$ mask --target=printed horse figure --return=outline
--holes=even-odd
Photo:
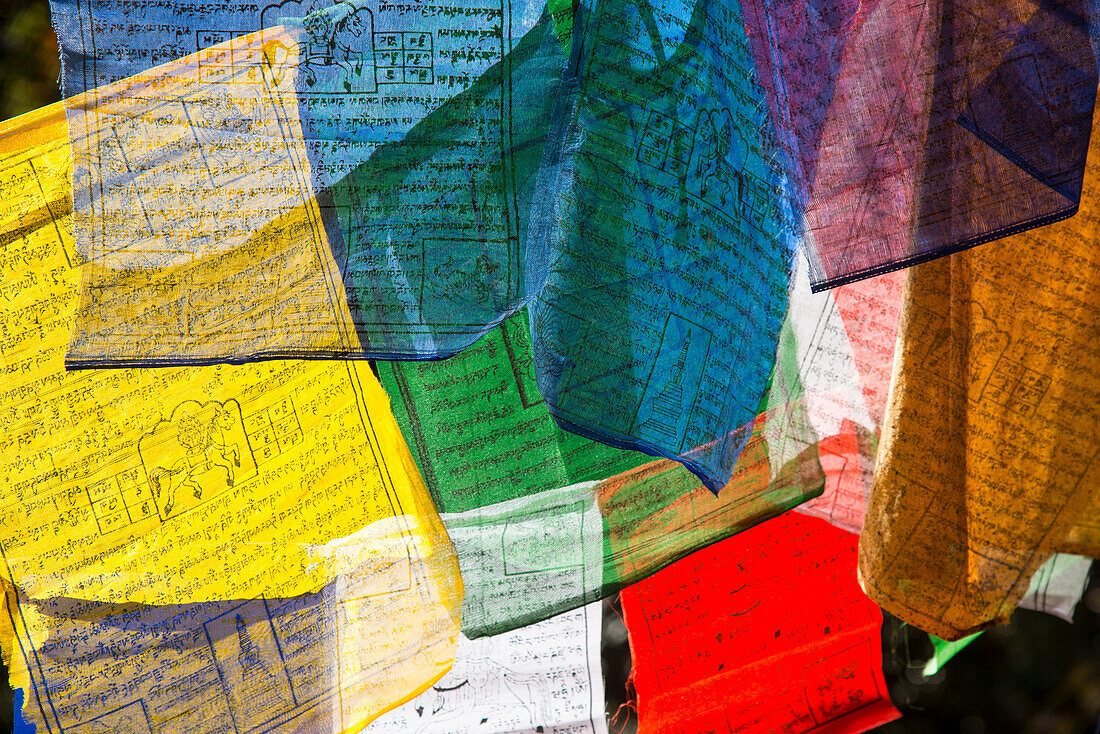
[[[361,14],[370,11],[345,0],[341,0],[331,8],[310,12],[303,21],[303,27],[310,39],[299,50],[301,54],[298,67],[305,72],[307,83],[311,86],[317,82],[314,66],[338,66],[344,71],[343,85],[347,93],[351,91],[352,74],[361,75],[365,59],[362,51],[356,50],[357,42],[364,34],[366,27]]]
[[[233,487],[236,470],[241,464],[240,450],[229,436],[235,424],[233,412],[224,405],[214,403],[176,415],[164,430],[168,435],[147,434],[139,444],[154,494],[158,498],[165,496],[164,515],[169,515],[176,503],[177,492],[182,488],[188,488],[196,499],[202,499],[203,484],[210,481],[212,472],[225,475],[220,479],[228,487]]]
[[[210,427],[209,442],[205,455],[208,467],[219,465],[225,467],[228,475],[227,484],[233,486],[234,467],[239,469],[241,465],[240,450],[236,443],[228,439],[237,424],[233,411],[226,406],[215,403],[215,414],[214,419]]]
[[[745,150],[744,143],[738,139],[735,145],[732,121],[727,110],[715,111],[700,114],[697,133],[704,148],[698,159],[701,198],[706,199],[709,190],[713,185],[718,188],[720,205],[725,206],[728,200],[740,201],[742,193],[742,179],[739,169],[744,164]],[[731,153],[740,160],[730,161]]]

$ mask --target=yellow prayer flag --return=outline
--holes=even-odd
[[[6,123],[0,130],[0,187],[2,198],[0,270],[0,364],[3,370],[0,411],[7,429],[2,440],[4,495],[0,542],[15,584],[32,598],[68,597],[101,601],[158,604],[295,595],[319,590],[331,577],[314,549],[388,517],[406,517],[408,537],[430,561],[436,594],[458,605],[461,595],[454,553],[390,411],[387,398],[366,364],[349,362],[269,362],[232,366],[65,372],[64,355],[80,293],[79,264],[70,233],[69,150],[61,104]]]
[[[438,594],[438,569],[430,551],[409,536],[406,518],[386,518],[348,538],[316,549],[334,576],[318,593],[285,599],[273,598],[157,606],[107,604],[68,598],[30,600],[0,574],[6,607],[0,615],[0,643],[13,685],[25,691],[24,718],[42,731],[139,733],[182,730],[199,734],[232,731],[307,731],[320,733],[357,732],[379,715],[427,689],[451,668],[458,634],[450,598]]]
[[[80,264],[71,236],[70,160],[63,107],[58,104],[0,125],[0,351],[4,497],[0,528],[6,608],[0,616],[0,643],[15,684],[27,690],[26,715],[43,730],[159,731],[166,723],[193,731],[250,730],[262,723],[330,732],[358,731],[376,716],[423,691],[449,670],[457,641],[463,590],[454,551],[376,380],[367,366],[349,362],[267,362],[251,365],[65,372],[64,355],[80,290]]]
[[[953,640],[1006,620],[1027,590],[1032,574],[1056,551],[1100,555],[1100,279],[1100,139],[1093,137],[1080,212],[1069,220],[911,268],[891,395],[878,455],[874,485],[860,545],[860,567],[867,594],[891,613],[943,639]]]
[[[276,27],[235,38],[65,101],[73,162],[75,250],[82,260],[82,295],[69,332],[68,364],[85,367],[116,366],[137,347],[139,358],[125,360],[129,366],[162,363],[195,364],[251,358],[339,356],[361,351],[326,226],[303,133],[296,84],[300,28]],[[275,64],[273,54],[280,49],[293,55]]]

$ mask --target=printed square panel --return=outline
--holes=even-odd
[[[153,734],[143,700],[138,700],[72,727],[66,727],[65,731],[74,734],[114,734],[118,732],[125,732],[129,734]]]
[[[582,545],[580,541],[583,536],[583,505],[577,502],[572,513],[565,508],[555,508],[553,512],[537,513],[510,520],[505,528],[502,541],[505,576],[582,567],[583,563]]]
[[[261,604],[244,604],[202,625],[218,672],[237,732],[243,734],[260,729],[296,705],[290,679],[271,622]]]
[[[834,654],[820,661],[807,666],[805,674],[805,693],[816,721],[819,725],[842,716],[871,702],[865,699],[866,691],[877,689],[873,673],[873,658],[869,640]],[[886,694],[880,691],[880,697]]]

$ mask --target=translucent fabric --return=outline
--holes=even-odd
[[[926,677],[935,675],[959,653],[977,639],[983,633],[978,632],[953,641],[945,641],[933,636],[929,637],[933,650],[932,656],[926,662],[921,670],[921,674]]]
[[[862,578],[871,597],[894,615],[948,641],[1004,621],[1027,590],[1032,575],[1056,550],[1096,557],[1100,550],[1100,498],[1096,459],[1100,438],[1100,346],[1100,256],[1094,243],[1100,228],[1100,167],[1096,158],[1100,142],[1095,140],[1085,182],[1082,211],[1070,221],[1005,239],[995,248],[981,248],[911,269],[893,387],[860,551]]]
[[[608,734],[604,710],[605,700],[601,661],[602,604],[597,603],[504,634],[473,640],[460,637],[453,669],[427,691],[376,720],[365,730],[365,734],[538,734],[540,729],[547,734]]]
[[[0,616],[0,642],[13,686],[27,690],[23,716],[41,732],[66,731],[136,734],[165,731],[184,731],[205,734],[280,730],[323,734],[358,731],[381,714],[431,686],[451,668],[459,636],[455,595],[439,594],[437,557],[409,545],[402,524],[388,519],[341,541],[316,550],[333,580],[314,593],[297,596],[168,605],[112,604],[62,597],[33,600],[0,575],[0,586],[7,591],[5,613]]]
[[[1077,606],[1083,597],[1088,585],[1088,577],[1093,564],[1093,559],[1086,557],[1063,553],[1056,553],[1046,561],[1032,577],[1027,594],[1020,603],[1020,608],[1043,612],[1059,618],[1072,625]]]
[[[785,312],[795,240],[778,192],[784,186],[766,113],[756,98],[756,81],[738,3],[603,1],[581,5],[573,28],[577,78],[566,77],[565,90],[577,89],[572,109],[548,146],[546,202],[544,262],[528,262],[528,282],[545,282],[529,307],[537,382],[552,414],[564,428],[608,443],[680,459],[715,491],[725,484],[748,435],[738,429],[752,421],[774,363],[776,342]]]
[[[454,553],[373,374],[352,364],[282,363],[248,366],[65,372],[62,358],[79,292],[70,218],[69,153],[61,104],[0,125],[0,239],[3,249],[0,361],[5,379],[0,407],[10,428],[2,445],[3,498],[0,516],[0,583],[6,591],[6,613],[0,616],[0,645],[16,685],[27,689],[25,716],[43,731],[160,731],[165,726],[212,732],[294,721],[313,731],[351,731],[435,681],[450,668],[459,631],[462,588]]]
[[[330,579],[312,549],[378,521],[400,516],[408,542],[433,558],[441,586],[459,588],[451,547],[377,382],[365,365],[273,362],[255,366],[65,372],[63,354],[79,292],[77,258],[70,235],[69,160],[62,107],[58,104],[0,127],[0,182],[7,193],[0,216],[6,266],[0,283],[11,295],[0,308],[5,326],[0,361],[7,379],[0,406],[13,430],[3,446],[4,508],[0,521],[4,560],[21,590],[36,598],[61,597],[154,604],[291,595],[315,591]]]
[[[900,6],[886,1],[824,0],[745,0],[745,17],[754,57],[787,166],[791,190],[801,212],[814,289],[820,289],[933,258],[1072,216],[1079,204],[1098,78],[1095,52],[1098,29],[1098,6],[1090,0],[1039,3],[1032,0],[939,0]]]
[[[856,577],[856,536],[817,519],[789,513],[683,559],[650,578],[624,590],[621,597],[631,647],[632,677],[637,697],[639,733],[681,734],[724,731],[762,734],[781,731],[851,733],[867,731],[900,717],[889,698],[882,671],[881,612],[860,589]]]
[[[1032,577],[1027,595],[1020,601],[1019,608],[1043,612],[1059,618],[1072,625],[1075,609],[1088,586],[1088,575],[1093,562],[1090,558],[1060,553],[1055,553]],[[925,677],[934,675],[957,654],[980,636],[980,631],[957,640],[948,642],[934,636],[929,635],[934,653],[921,670]]]
[[[797,507],[795,511],[824,518],[835,526],[858,534],[862,529],[871,488],[879,435],[887,402],[903,299],[904,273],[894,272],[847,285],[807,298],[808,286],[800,280],[797,298],[806,302],[805,314],[797,319],[799,376],[819,440],[819,453],[827,478],[824,494]]]
[[[766,400],[762,402],[731,481],[715,497],[683,468],[667,460],[643,464],[641,455],[617,450],[558,429],[539,393],[527,354],[530,346],[522,315],[511,318],[469,350],[447,361],[428,363],[377,362],[376,369],[393,402],[393,409],[456,547],[466,586],[463,632],[471,637],[508,630],[583,604],[646,577],[675,560],[799,504],[799,508],[856,532],[862,524],[893,355],[892,346],[900,316],[902,278],[899,273],[854,284],[827,293],[811,294],[805,268],[797,274]]]
[[[138,6],[53,4],[63,52],[65,92],[86,94],[68,105],[77,186],[75,236],[86,266],[84,296],[68,356],[69,367],[244,361],[281,356],[435,358],[456,353],[527,303],[537,383],[556,421],[569,430],[612,444],[682,461],[715,491],[728,481],[774,363],[794,252],[793,221],[778,195],[784,183],[737,5],[606,1],[577,9],[573,23],[555,22],[541,8],[514,5],[376,6],[292,1],[266,7],[229,1],[212,15],[188,2],[158,3],[139,16]],[[662,34],[639,33],[659,21]]]
[[[187,1],[86,5],[54,0],[68,94],[90,94],[69,112],[75,162],[77,243],[88,260],[84,298],[68,357],[70,367],[248,360],[278,356],[432,358],[455,354],[526,305],[529,309],[536,382],[561,427],[609,444],[681,461],[715,492],[729,480],[768,379],[788,295],[792,252],[804,239],[814,288],[828,287],[1066,217],[1076,210],[1096,88],[1093,7],[1085,2],[1039,6],[1020,0],[989,4],[948,0],[896,10],[884,3],[725,2],[595,0],[549,14],[538,4],[385,5],[367,2],[294,0],[263,6],[230,0],[211,13]]]

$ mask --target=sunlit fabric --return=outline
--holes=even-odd
[[[358,344],[318,199],[294,85],[296,67],[281,75],[262,65],[220,68],[211,80],[210,64],[233,52],[262,60],[269,46],[293,43],[294,29],[279,28],[243,37],[71,98],[65,102],[73,157],[73,228],[76,253],[84,260],[82,297],[67,355],[67,366],[97,367],[211,363],[257,357],[335,357],[354,352]]]
[[[293,0],[262,6],[231,0],[212,13],[191,3],[90,5],[54,0],[68,94],[92,94],[69,112],[76,176],[76,240],[91,265],[69,356],[70,367],[245,360],[278,356],[432,358],[456,354],[524,305],[529,309],[536,382],[558,425],[591,439],[681,461],[715,492],[729,479],[770,374],[789,289],[792,254],[804,240],[814,288],[835,285],[1067,217],[1077,208],[1097,79],[1092,5],[944,2],[906,6],[830,3],[598,0],[550,14],[537,4],[376,5],[346,0]]]
[[[581,6],[575,19],[576,79],[567,76],[565,88],[578,90],[560,130],[555,130],[544,163],[551,179],[532,218],[540,224],[535,244],[546,261],[527,263],[528,283],[544,283],[530,305],[536,378],[550,410],[563,427],[604,442],[680,459],[716,491],[725,484],[747,437],[739,428],[753,420],[775,359],[776,340],[784,317],[796,239],[779,193],[784,183],[766,111],[759,97],[738,3],[603,1]]]
[[[475,1],[445,7],[367,6],[361,3],[290,0],[262,7],[240,1],[225,3],[216,12],[181,0],[139,12],[132,7],[53,4],[63,54],[65,94],[86,96],[68,103],[77,187],[75,230],[80,254],[105,270],[85,285],[89,312],[78,323],[68,360],[71,367],[137,362],[228,361],[275,356],[443,357],[462,349],[525,302],[526,232],[535,180],[567,58],[541,7]],[[226,289],[201,271],[219,258],[233,260],[239,271]],[[297,280],[312,278],[327,287],[303,292]],[[289,260],[283,250],[310,253]]]
[[[793,322],[797,348],[790,357],[780,353],[786,370],[797,370],[818,441],[819,457],[827,480],[823,494],[795,508],[799,512],[820,517],[839,527],[858,534],[862,528],[871,486],[881,424],[885,412],[903,297],[904,273],[894,272],[809,296],[807,283],[800,278],[792,302]]]
[[[473,640],[460,637],[452,670],[423,693],[373,722],[363,734],[588,734],[608,734],[604,708],[605,699],[601,665],[602,605],[596,603],[511,632]]]
[[[933,650],[932,654],[921,669],[921,674],[926,677],[937,675],[953,658],[981,636],[982,632],[977,632],[953,641],[946,641],[934,636],[929,637]]]
[[[0,407],[11,429],[0,446],[5,493],[0,522],[0,549],[13,580],[30,598],[70,597],[109,602],[164,604],[293,595],[316,591],[331,579],[331,568],[318,559],[316,548],[379,521],[401,516],[400,529],[412,558],[422,556],[438,594],[458,602],[462,592],[453,551],[375,377],[363,363],[270,362],[263,365],[185,367],[157,370],[64,371],[63,356],[79,294],[78,262],[70,232],[69,155],[61,104],[0,126],[0,186],[6,193],[0,211],[4,263],[0,285],[10,296],[0,304],[0,362],[5,378]]]
[[[995,248],[979,248],[910,269],[892,392],[860,549],[862,579],[871,598],[898,617],[946,641],[1007,620],[1036,571],[1055,551],[1100,556],[1100,501],[1097,448],[1100,443],[1100,296],[1100,253],[1094,245],[1100,228],[1100,160],[1100,141],[1094,137],[1080,214],[1071,220],[1002,240]]]
[[[780,731],[856,733],[872,729],[901,716],[890,701],[882,672],[881,611],[861,591],[856,579],[856,536],[817,519],[789,513],[683,559],[650,578],[624,590],[621,596],[630,642],[640,733],[693,734],[710,730],[762,734]]]
[[[61,104],[0,125],[0,240],[3,252],[0,363],[5,379],[0,407],[10,428],[1,446],[4,493],[0,524],[0,586],[7,592],[0,620],[0,646],[16,686],[27,690],[25,717],[43,732],[63,730],[113,732],[253,730],[266,723],[310,722],[309,731],[352,731],[442,676],[450,667],[459,634],[462,587],[454,552],[373,375],[365,365],[269,362],[264,365],[183,367],[160,370],[64,371],[63,353],[80,289],[71,229],[70,160]]]
[[[359,731],[374,718],[439,680],[450,669],[459,636],[454,598],[439,595],[434,558],[408,549],[401,520],[375,523],[354,536],[316,550],[331,568],[333,580],[316,592],[290,598],[273,597],[171,605],[110,604],[74,598],[30,599],[0,575],[0,588],[6,589],[4,614],[0,614],[0,643],[13,685],[28,691],[22,714],[39,732],[68,731],[126,734],[169,731],[202,734],[275,730],[334,734]]]
[[[529,358],[530,342],[522,314],[511,318],[464,353],[442,362],[379,362],[376,366],[399,423],[457,549],[466,589],[462,627],[469,637],[500,632],[573,608],[644,578],[677,559],[795,506],[854,532],[862,526],[901,312],[903,274],[896,273],[812,295],[804,267],[796,275],[767,397],[762,402],[730,482],[714,497],[689,471],[669,460],[645,463],[642,455],[618,450],[557,429],[539,392]]]
[[[558,424],[592,439],[682,461],[715,491],[728,481],[772,369],[796,245],[793,216],[782,204],[783,175],[737,5],[608,1],[577,9],[571,26],[534,7],[466,4],[440,16],[434,6],[372,8],[342,0],[257,6],[233,1],[212,15],[187,3],[162,4],[138,17],[133,7],[55,4],[67,95],[86,94],[68,106],[77,186],[75,237],[87,265],[83,301],[68,356],[69,367],[238,361],[279,356],[425,358],[452,356],[525,304],[529,306],[536,382]]]
[[[1072,625],[1076,608],[1084,595],[1088,585],[1088,577],[1093,564],[1093,558],[1063,553],[1055,553],[1032,577],[1027,594],[1020,603],[1020,608],[1043,612],[1059,618]]]
[[[640,454],[620,451],[557,429],[530,376],[513,369],[530,345],[513,335],[527,333],[511,321],[466,352],[444,363],[378,364],[384,385],[392,388],[395,414],[407,435],[457,552],[466,590],[462,631],[471,637],[497,633],[540,620],[599,598],[653,572],[689,552],[756,524],[821,492],[824,480],[817,452],[799,412],[798,399],[765,411],[744,430],[749,436],[731,480],[716,497],[680,464],[669,460],[642,463]],[[788,454],[769,455],[768,427],[774,435],[788,434]]]
[[[926,260],[1069,217],[1078,209],[1098,78],[1095,52],[1098,30],[1098,6],[1091,0],[939,0],[907,4],[845,0],[745,0],[745,18],[754,57],[787,166],[791,190],[801,213],[814,288],[824,288]]]
[[[1072,625],[1075,609],[1087,589],[1087,578],[1093,562],[1091,558],[1060,553],[1056,553],[1033,575],[1027,595],[1019,602],[1019,608],[1043,612],[1059,618]],[[977,632],[954,641],[946,641],[930,635],[933,653],[920,670],[925,677],[935,675],[956,655],[977,639],[983,633]]]
[[[11,429],[2,443],[4,498],[0,521],[0,584],[7,592],[0,620],[0,646],[16,686],[26,690],[24,714],[39,730],[116,732],[253,730],[266,723],[310,722],[311,731],[352,731],[443,675],[450,666],[459,634],[462,587],[453,550],[374,377],[365,365],[269,362],[262,366],[65,372],[62,357],[80,290],[70,220],[69,157],[62,106],[56,105],[0,125],[0,242],[3,250],[0,366],[6,379],[0,407]]]

